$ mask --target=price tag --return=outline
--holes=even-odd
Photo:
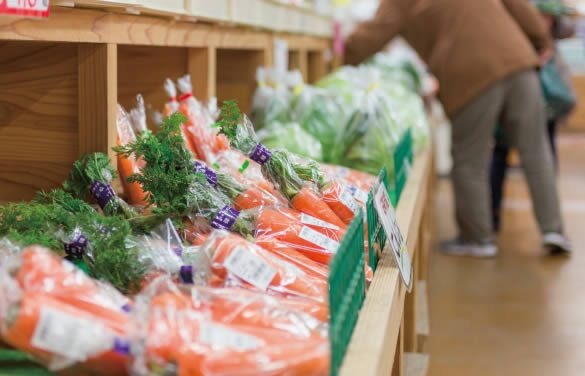
[[[394,209],[392,206],[388,193],[384,184],[379,184],[374,200],[374,206],[380,218],[382,225],[387,236],[391,251],[397,264],[403,281],[409,292],[412,288],[413,272],[410,257],[403,237],[396,218]]]
[[[0,15],[12,15],[25,17],[48,18],[49,14],[49,0],[0,0]]]
[[[225,262],[226,269],[238,277],[256,287],[262,290],[266,290],[274,278],[277,272],[276,269],[267,263],[259,256],[240,247],[238,247],[228,257]]]

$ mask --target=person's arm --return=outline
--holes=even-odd
[[[550,35],[536,8],[527,0],[503,0],[503,2],[511,16],[513,17],[537,50],[540,52],[550,50],[553,45]]]
[[[380,50],[394,37],[399,33],[406,18],[406,3],[413,0],[382,0],[376,13],[372,20],[359,24],[352,34],[347,39],[345,45],[345,62],[348,64],[358,64]]]

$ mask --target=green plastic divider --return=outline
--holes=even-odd
[[[359,212],[349,227],[342,241],[336,254],[330,263],[329,282],[330,326],[331,360],[331,376],[337,375],[347,349],[365,297],[364,217],[363,212]]]
[[[33,357],[26,353],[17,350],[9,349],[0,349],[0,376],[50,376],[54,374],[34,361]]]
[[[388,174],[388,170],[384,167],[381,171],[378,176],[377,182],[369,193],[367,204],[368,241],[369,247],[368,255],[369,261],[369,265],[375,272],[379,259],[378,255],[384,248],[387,238],[374,206],[374,196],[379,184],[384,184],[389,194],[393,206],[396,207],[398,203],[407,180],[414,159],[412,133],[410,129],[405,132],[394,152],[394,180],[390,181]]]

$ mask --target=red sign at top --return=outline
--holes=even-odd
[[[49,15],[49,0],[0,0],[0,15],[12,15],[26,17],[30,17],[47,18]]]

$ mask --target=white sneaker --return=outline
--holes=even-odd
[[[543,235],[543,245],[550,255],[561,255],[570,256],[572,252],[572,246],[570,242],[567,237],[562,234],[558,233],[547,233]]]
[[[463,240],[458,239],[448,241],[441,243],[441,251],[447,255],[458,256],[464,256],[480,258],[491,258],[496,256],[498,251],[497,247],[494,242],[488,241],[479,243],[462,241]]]

